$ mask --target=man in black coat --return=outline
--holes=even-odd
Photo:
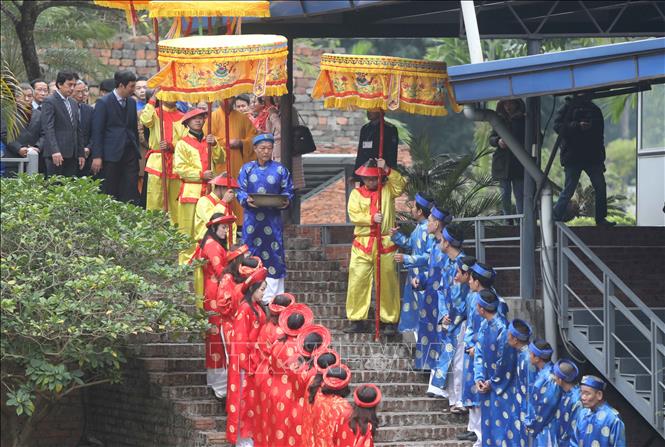
[[[380,110],[375,109],[367,111],[367,119],[370,121],[361,128],[356,159],[354,167],[354,172],[361,166],[362,166],[370,159],[374,159],[383,158],[390,168],[397,168],[398,135],[397,128],[393,125],[387,122],[384,123],[384,135],[383,156],[379,158],[380,134]],[[359,182],[359,176],[354,179]]]
[[[85,161],[79,128],[78,105],[71,97],[78,75],[72,72],[63,71],[57,73],[56,82],[56,91],[44,100],[42,105],[41,118],[43,140],[42,155],[45,161],[47,176],[56,175],[75,176],[78,169],[82,167]]]
[[[81,139],[86,160],[84,167],[79,172],[79,176],[91,176],[90,168],[92,160],[91,156],[92,140],[92,119],[94,108],[87,103],[88,95],[88,85],[83,79],[79,79],[76,84],[72,97],[78,104],[78,112],[80,125]]]
[[[560,109],[555,120],[554,129],[561,137],[561,147],[560,160],[565,172],[565,178],[564,187],[554,208],[553,212],[555,220],[564,220],[568,204],[574,193],[582,172],[586,172],[594,189],[595,195],[595,219],[597,225],[611,226],[615,224],[606,220],[607,210],[606,184],[604,176],[605,167],[604,120],[601,110],[585,95],[580,95],[566,100],[566,104]]]
[[[138,174],[140,157],[136,105],[135,101],[132,97],[136,82],[136,76],[132,71],[123,70],[115,73],[114,78],[116,87],[112,92],[98,99],[94,109],[92,124],[92,160],[91,170],[93,174],[103,173],[104,182],[103,186],[104,192],[123,202],[138,203]]]

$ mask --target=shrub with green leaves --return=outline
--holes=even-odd
[[[206,328],[204,315],[185,312],[183,305],[194,308],[194,297],[190,291],[190,268],[177,265],[177,253],[189,244],[161,212],[147,212],[135,206],[118,202],[99,192],[99,183],[88,179],[70,179],[23,175],[16,179],[2,179],[1,298],[1,345],[3,406],[11,407],[19,417],[14,428],[14,444],[19,445],[25,428],[34,425],[24,419],[26,415],[36,423],[57,400],[77,389],[102,383],[116,383],[122,378],[123,348],[132,334],[196,331]]]

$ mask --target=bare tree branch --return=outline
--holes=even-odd
[[[38,14],[51,7],[59,6],[87,7],[100,8],[90,1],[86,0],[65,0],[61,1],[57,0],[41,0],[36,8]]]
[[[0,2],[0,10],[8,16],[14,25],[16,25],[19,21],[18,17],[8,8],[4,2]]]

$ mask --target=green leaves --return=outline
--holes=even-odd
[[[54,401],[72,389],[94,383],[119,381],[122,377],[122,366],[126,361],[125,348],[131,334],[199,331],[205,329],[205,319],[185,313],[182,306],[193,304],[195,299],[189,290],[191,269],[177,264],[177,253],[190,244],[161,213],[148,213],[138,207],[120,203],[99,192],[99,183],[88,179],[64,179],[22,175],[16,179],[1,179],[3,236],[0,242],[2,261],[0,290],[2,383],[9,392],[6,405],[15,407],[18,415],[31,415],[38,395],[40,402]]]

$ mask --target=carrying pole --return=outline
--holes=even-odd
[[[376,261],[376,297],[375,320],[375,341],[378,341],[380,337],[380,309],[381,287],[381,252],[383,251],[382,242],[382,223],[373,223],[376,227],[377,248]],[[379,132],[379,159],[383,159],[384,135],[385,122],[383,110],[380,111]],[[378,169],[378,175],[377,196],[378,194],[377,206],[378,212],[381,213],[382,195],[382,172],[383,168]]]
[[[166,151],[160,151],[161,163],[161,173],[162,199],[162,205],[164,212],[169,212],[169,206],[168,199],[169,195],[168,190],[168,185]],[[161,99],[158,104],[159,106],[159,114],[158,112],[159,120],[160,143],[166,141],[164,130],[164,109]],[[156,50],[158,53],[159,35],[159,26],[157,18],[153,18],[153,29],[155,37]],[[159,60],[157,57],[157,66],[158,72],[160,71]],[[147,182],[142,186],[147,188]]]

